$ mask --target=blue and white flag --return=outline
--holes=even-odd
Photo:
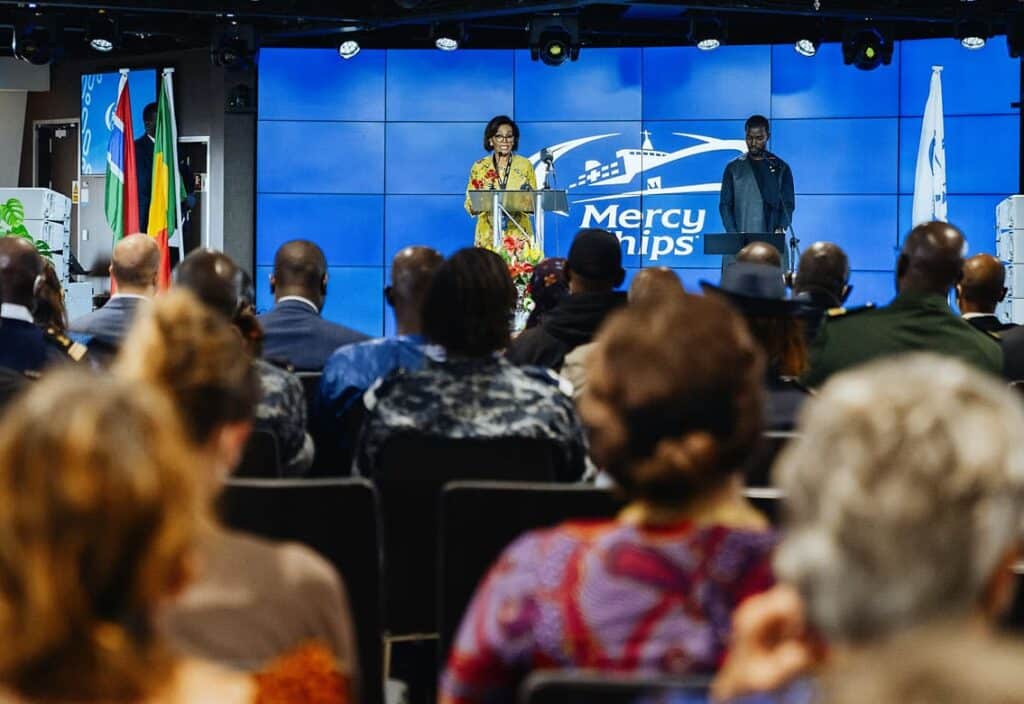
[[[941,80],[942,66],[933,66],[929,94],[925,108],[916,167],[916,172],[913,202],[913,226],[932,221],[947,222],[947,199],[946,162],[944,144],[944,127]]]

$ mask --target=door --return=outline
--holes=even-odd
[[[71,198],[73,197],[73,185],[78,180],[79,138],[79,125],[77,121],[35,123],[35,152],[36,157],[34,186],[48,188]],[[78,232],[78,207],[72,207],[70,228],[73,253],[77,254],[77,238],[73,234]]]

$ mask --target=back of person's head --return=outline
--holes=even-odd
[[[776,574],[802,592],[811,623],[828,638],[849,641],[873,639],[939,619],[957,619],[999,604],[982,604],[995,576],[1007,570],[1006,557],[1017,545],[1024,506],[1024,412],[1018,399],[1002,383],[949,358],[921,353],[879,361],[833,377],[800,413],[800,438],[791,442],[775,465],[775,483],[786,494],[786,537],[775,559]]]
[[[0,518],[0,629],[5,645],[0,651],[0,686],[25,701],[139,702],[169,683],[173,661],[152,625],[159,606],[184,586],[204,508],[192,472],[193,459],[170,401],[148,385],[60,370],[33,387],[0,420]]]
[[[110,268],[110,275],[116,282],[121,293],[151,293],[155,291],[160,261],[160,250],[152,237],[144,234],[135,234],[123,238],[114,246]]]
[[[486,249],[472,247],[457,251],[437,268],[428,290],[423,310],[424,334],[431,342],[443,346],[450,356],[483,357],[505,348],[510,340],[510,318],[516,299],[516,292],[506,265],[500,256]]]
[[[899,291],[945,295],[959,279],[962,269],[962,254],[965,243],[963,233],[953,225],[942,222],[930,222],[913,228],[906,238],[897,262],[897,286]]]
[[[959,303],[962,312],[994,313],[997,304],[1005,298],[1007,291],[1005,284],[1005,267],[1000,260],[989,254],[977,254],[964,261],[962,275],[957,287]]]
[[[628,296],[629,303],[635,305],[645,305],[659,302],[672,297],[677,297],[685,292],[683,285],[678,275],[669,267],[646,267],[640,270],[633,279],[629,289]]]
[[[565,267],[569,281],[570,293],[594,292],[598,293],[609,292],[621,285],[625,276],[625,271],[622,267],[621,245],[617,237],[609,231],[597,228],[586,228],[580,230],[574,238],[569,250]]]
[[[385,290],[385,299],[393,307],[400,331],[404,334],[420,333],[422,329],[422,311],[431,282],[437,270],[444,261],[443,256],[433,248],[422,246],[410,246],[399,251],[392,261],[391,274],[391,283]]]
[[[67,330],[68,322],[62,287],[54,266],[49,260],[43,259],[43,268],[42,277],[35,289],[35,307],[33,313],[33,318],[36,325],[45,329],[51,329],[56,332],[63,333]]]
[[[735,258],[737,262],[744,262],[762,264],[773,266],[781,269],[782,265],[782,257],[778,250],[772,245],[766,242],[756,241],[745,246],[737,253]]]
[[[233,320],[240,304],[243,287],[243,272],[230,257],[223,253],[203,248],[190,252],[174,270],[174,286],[188,290],[205,305],[220,313],[229,320]]]
[[[17,236],[0,236],[0,301],[24,306],[30,309],[35,305],[34,293],[38,278],[43,274],[43,261],[31,241]]]
[[[131,380],[148,382],[167,391],[181,414],[190,439],[199,446],[205,446],[223,426],[250,422],[260,394],[259,383],[239,333],[223,316],[203,304],[190,292],[178,289],[160,296],[136,318],[113,367],[115,373]]]
[[[304,297],[320,305],[326,292],[327,278],[327,263],[323,251],[313,242],[306,240],[293,240],[282,245],[275,254],[273,274],[271,278],[271,288],[277,298],[289,295],[296,295]]]
[[[759,438],[762,418],[762,357],[740,317],[721,299],[685,295],[654,305],[631,305],[613,315],[601,329],[587,363],[587,385],[579,409],[590,432],[592,457],[630,497],[656,504],[674,505],[719,486],[738,471]]]
[[[829,242],[815,242],[805,249],[799,260],[793,291],[798,294],[822,295],[829,299],[830,303],[839,306],[845,301],[849,293],[849,262],[846,253],[836,244]]]

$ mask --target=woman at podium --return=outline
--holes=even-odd
[[[470,214],[477,217],[475,236],[475,246],[494,249],[494,229],[490,210],[474,211],[468,191],[473,190],[536,190],[536,178],[534,170],[529,160],[517,154],[520,131],[515,122],[508,116],[500,115],[490,120],[484,130],[483,147],[489,154],[474,163],[470,171],[465,207]],[[505,218],[503,235],[532,244],[533,231],[528,212],[513,213],[514,219]]]

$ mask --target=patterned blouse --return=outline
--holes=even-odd
[[[688,519],[669,526],[643,527],[618,520],[578,521],[524,535],[504,551],[477,592],[464,617],[441,681],[441,703],[457,703],[513,701],[519,683],[531,670],[550,668],[585,668],[642,675],[712,674],[724,659],[733,611],[742,600],[773,586],[770,557],[776,538],[774,533],[714,524],[696,524]]]
[[[473,215],[468,190],[493,190],[502,189],[502,181],[505,181],[503,190],[536,190],[536,176],[533,167],[528,159],[513,153],[506,180],[504,171],[499,174],[492,155],[485,156],[472,165],[467,186],[465,206],[466,211]],[[493,227],[489,210],[477,215],[475,238],[475,246],[493,249]],[[521,213],[516,216],[515,220],[532,239],[533,229],[529,214]],[[505,234],[520,240],[524,239],[522,233],[513,223],[505,221]]]

